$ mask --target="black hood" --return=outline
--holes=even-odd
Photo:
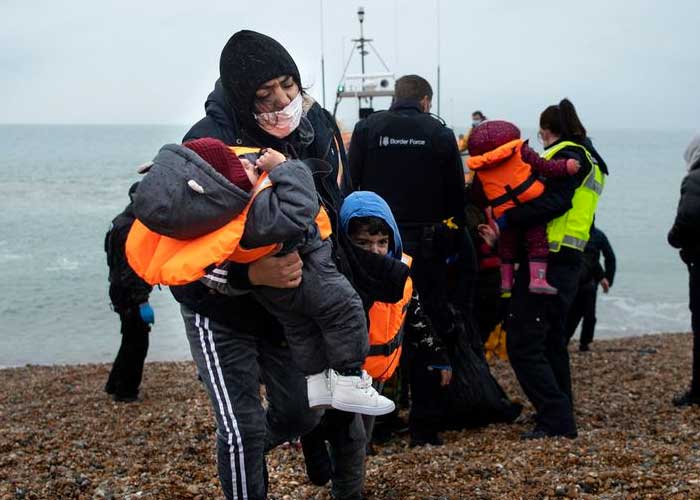
[[[239,127],[232,107],[227,97],[219,78],[215,83],[214,89],[209,95],[205,103],[205,109],[206,115],[212,119],[219,127],[224,137],[218,137],[224,142],[231,145],[236,144],[236,140],[239,136]]]
[[[607,165],[601,156],[597,151],[593,145],[591,139],[586,137],[581,141],[580,141],[583,146],[588,150],[595,159],[597,161],[598,165],[604,175],[609,175],[609,171]]]

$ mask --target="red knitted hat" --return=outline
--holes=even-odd
[[[227,145],[218,139],[210,138],[202,138],[185,142],[183,145],[196,153],[216,170],[236,186],[247,192],[251,190],[253,186],[250,181],[239,158]]]
[[[468,142],[468,148],[470,156],[477,156],[481,155],[513,140],[520,139],[521,135],[518,127],[511,123],[503,120],[487,120],[475,127],[469,135]]]

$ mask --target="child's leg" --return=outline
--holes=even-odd
[[[264,294],[268,299],[293,297],[283,301],[266,300],[265,304],[282,322],[295,360],[309,376],[308,387],[310,403],[322,405],[332,396],[332,406],[337,409],[366,414],[384,414],[393,410],[394,403],[379,395],[371,385],[371,378],[363,372],[362,366],[369,349],[369,338],[362,301],[345,277],[337,270],[332,260],[330,243],[326,242],[319,247],[304,254],[304,262],[301,286],[291,292],[265,289]],[[326,368],[330,368],[328,377],[323,372]],[[328,393],[323,390],[327,382]],[[302,329],[306,321],[306,330]]]
[[[257,287],[252,291],[255,297],[283,326],[284,334],[291,352],[291,358],[304,375],[308,376],[322,372],[328,368],[328,361],[325,354],[325,350],[321,333],[311,317],[304,315],[297,306],[301,301],[301,296],[305,294],[305,284],[302,276],[302,282],[298,288],[292,289],[281,289],[269,287]]]
[[[514,268],[513,263],[517,255],[518,233],[516,229],[508,228],[502,231],[500,236],[498,249],[501,262],[500,268],[501,278],[501,290],[504,294],[511,291],[513,285],[514,273]]]
[[[538,225],[530,228],[525,231],[525,238],[529,261],[530,279],[529,289],[532,293],[549,295],[553,295],[557,293],[557,289],[548,283],[546,278],[547,270],[547,258],[549,253],[548,242],[545,225]]]
[[[360,298],[347,280],[336,268],[331,258],[330,244],[304,255],[304,269],[308,270],[313,286],[308,286],[307,311],[321,330],[326,354],[330,368],[329,373],[332,396],[332,407],[340,410],[370,415],[379,415],[391,412],[395,406],[391,400],[380,395],[372,385],[372,379],[361,369],[369,350],[369,337],[364,309]]]
[[[369,350],[369,338],[364,310],[361,299],[350,283],[337,269],[332,261],[330,244],[325,242],[323,246],[305,255],[302,282],[306,281],[304,301],[304,310],[320,330],[328,366],[342,374],[361,374],[361,369]]]

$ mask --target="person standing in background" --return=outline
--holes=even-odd
[[[170,288],[180,307],[191,352],[208,393],[217,425],[217,457],[220,482],[225,498],[263,499],[268,497],[266,453],[277,445],[311,431],[320,421],[322,412],[308,408],[305,377],[295,366],[280,323],[248,292],[254,287],[297,288],[302,277],[302,260],[296,251],[282,256],[266,256],[248,265],[227,262],[212,270],[212,278]],[[335,122],[330,114],[304,92],[297,64],[282,44],[266,35],[243,29],[232,36],[222,50],[219,62],[219,77],[205,103],[206,115],[187,132],[182,142],[208,137],[219,139],[229,146],[271,147],[291,158],[304,160],[312,171],[317,192],[333,224],[336,220],[342,194],[336,180],[346,187],[345,152]],[[327,410],[322,419],[328,423],[328,442],[335,467],[330,473],[332,495],[337,499],[354,500],[361,498],[364,479],[365,435],[361,418],[357,414]],[[347,271],[348,261],[343,257],[340,243],[334,241],[334,262],[341,271]],[[259,390],[261,379],[266,387],[267,408],[263,407]],[[138,208],[139,191],[136,197],[136,213],[141,218]]]
[[[696,134],[693,138],[685,151],[684,158],[688,169],[688,173],[682,182],[680,199],[674,224],[668,234],[668,241],[671,246],[680,250],[680,257],[687,266],[689,273],[689,306],[691,313],[691,326],[693,334],[692,367],[690,388],[684,393],[673,398],[673,404],[679,407],[693,405],[700,405],[700,254],[700,134]]]
[[[576,175],[548,179],[545,193],[538,198],[510,209],[497,221],[502,231],[507,223],[524,228],[550,221],[547,227],[549,250],[547,278],[558,291],[558,295],[548,296],[528,293],[529,267],[521,265],[516,275],[507,320],[507,349],[510,362],[521,386],[537,411],[535,429],[521,435],[523,439],[561,436],[569,438],[577,438],[566,331],[566,316],[576,295],[585,246],[588,240],[599,196],[602,194],[607,168],[590,141],[573,105],[567,98],[558,104],[547,107],[540,116],[540,136],[545,148],[543,158],[548,159],[576,159],[582,166]]]
[[[616,259],[612,248],[605,234],[593,225],[591,229],[590,239],[585,247],[583,265],[579,282],[579,288],[567,318],[567,334],[570,342],[579,324],[583,320],[580,337],[579,348],[581,352],[589,351],[593,338],[596,321],[596,311],[597,291],[599,284],[606,295],[612,286],[616,270]],[[604,259],[604,267],[600,265],[601,252]]]
[[[133,194],[139,184],[135,182],[129,190],[130,202],[123,211],[113,219],[111,226],[105,237],[104,245],[109,269],[109,294],[113,310],[119,314],[122,334],[121,344],[105,386],[105,392],[118,402],[133,402],[137,400],[149,343],[149,333],[154,320],[154,312],[148,301],[152,287],[135,274],[128,264],[125,253],[126,239],[135,219],[132,207]]]
[[[413,257],[411,276],[428,315],[436,328],[447,328],[450,321],[447,309],[449,261],[459,251],[463,237],[469,237],[463,232],[464,180],[461,161],[453,131],[430,113],[433,93],[430,84],[419,75],[405,75],[396,81],[394,101],[389,110],[375,113],[357,123],[352,136],[349,154],[349,163],[353,189],[358,190],[373,191],[386,201],[395,217],[406,252]],[[459,296],[458,301],[467,299]]]
[[[465,134],[461,134],[458,138],[458,148],[461,153],[468,153],[468,139],[471,133],[478,125],[487,120],[487,118],[481,111],[477,110],[472,113],[471,117],[472,121],[469,130]]]

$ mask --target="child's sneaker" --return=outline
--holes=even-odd
[[[310,408],[331,408],[332,399],[331,382],[328,374],[329,370],[325,370],[322,372],[308,376],[307,377],[307,393]]]
[[[336,409],[348,412],[370,415],[382,415],[387,414],[393,411],[395,407],[394,402],[378,393],[372,386],[372,379],[363,369],[362,376],[347,376],[341,375],[334,370],[329,370],[331,380],[332,394],[332,401],[331,406]]]

